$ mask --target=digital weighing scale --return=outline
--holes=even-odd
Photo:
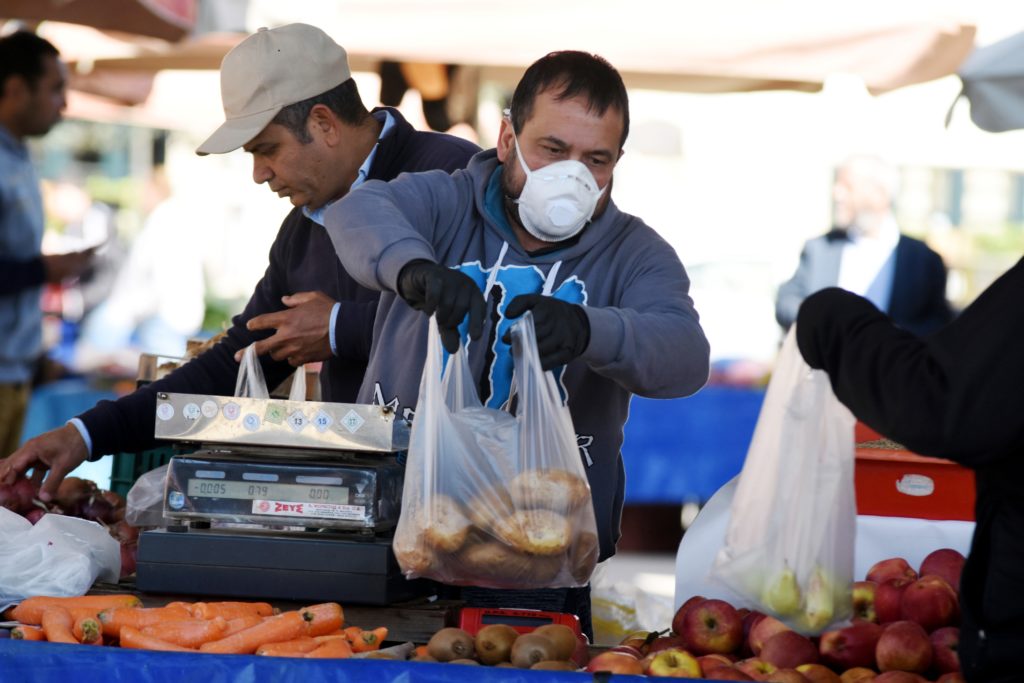
[[[174,456],[169,462],[164,501],[165,528],[141,532],[137,560],[137,588],[146,592],[389,605],[429,593],[431,584],[421,580],[408,581],[401,573],[391,549],[391,537],[400,512],[404,453],[408,445],[409,425],[383,406],[161,393],[157,397],[156,438],[197,444],[195,453]]]

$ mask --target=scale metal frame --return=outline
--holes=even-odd
[[[141,532],[137,563],[137,588],[147,592],[386,605],[432,593],[430,581],[404,579],[391,548],[391,534],[399,516],[405,451],[408,447],[409,425],[385,406],[265,399],[160,392],[157,396],[155,438],[197,444],[197,452],[171,458],[164,498],[165,528]]]

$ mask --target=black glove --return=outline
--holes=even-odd
[[[444,347],[451,354],[458,350],[460,341],[458,326],[469,314],[469,332],[471,339],[478,339],[482,332],[485,304],[482,294],[474,281],[463,273],[425,260],[414,260],[404,265],[398,276],[398,294],[413,308],[430,316],[435,314]]]
[[[506,311],[506,318],[517,318],[528,310],[532,310],[539,354],[543,370],[548,370],[567,363],[582,354],[588,345],[590,337],[590,325],[584,307],[539,294],[526,294],[515,297],[510,303]],[[505,343],[511,343],[511,332],[509,329],[502,338]]]

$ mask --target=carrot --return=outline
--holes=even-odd
[[[163,607],[183,608],[191,613],[194,607],[194,603],[179,601],[173,601],[167,604]]]
[[[198,602],[191,606],[192,617],[203,619],[211,619],[217,616],[230,619],[252,614],[260,616],[271,616],[275,614],[275,610],[269,603],[263,602]]]
[[[60,597],[38,596],[27,598],[14,608],[12,612],[12,618],[24,624],[41,625],[42,612],[45,608],[51,606],[59,606],[66,609],[85,608],[100,610],[121,607],[136,607],[141,605],[139,598],[133,595],[121,594],[114,595],[101,595],[70,597]]]
[[[144,635],[154,637],[164,641],[185,647],[196,648],[204,643],[223,638],[228,628],[228,622],[220,616],[210,620],[196,619],[177,619],[165,621],[143,627],[140,632]]]
[[[253,614],[234,618],[227,620],[228,627],[223,635],[226,637],[234,634],[263,622],[265,618]]]
[[[125,625],[138,629],[164,621],[175,619],[188,619],[191,615],[184,607],[166,607],[144,608],[132,607],[130,608],[116,608],[103,610],[98,615],[103,628],[104,635],[115,638],[119,637],[120,631]]]
[[[43,632],[49,642],[72,643],[78,645],[79,641],[72,632],[73,624],[71,615],[65,608],[57,606],[50,606],[43,611],[41,619]]]
[[[102,645],[102,626],[96,616],[85,615],[74,618],[72,632],[75,638],[80,642],[84,644],[89,644]]]
[[[319,643],[323,643],[333,639],[339,639],[337,638],[348,640],[348,636],[344,632],[341,631],[319,636],[315,636],[313,639]]]
[[[307,636],[304,636],[293,640],[275,643],[269,643],[262,645],[256,649],[255,655],[272,656],[301,656],[319,647],[321,643]]]
[[[338,603],[330,602],[306,607],[301,610],[309,623],[309,635],[314,636],[327,634],[342,627],[344,622],[342,608]]]
[[[350,627],[345,630],[354,652],[365,652],[379,649],[381,644],[386,638],[388,633],[388,629],[382,626],[372,630],[363,630],[358,627]]]
[[[196,652],[195,649],[180,646],[143,633],[134,627],[127,625],[121,628],[120,635],[120,647],[131,649],[138,649],[164,651],[187,652]]]
[[[31,641],[42,641],[46,639],[41,628],[35,626],[23,625],[18,625],[12,629],[10,638]]]
[[[311,619],[307,618],[308,612],[296,610],[282,613],[266,619],[260,623],[219,640],[208,642],[200,646],[200,651],[227,654],[233,653],[252,654],[260,645],[296,639],[308,633],[309,623]]]
[[[347,658],[352,656],[353,652],[352,648],[346,639],[339,638],[335,638],[321,644],[314,650],[305,655],[308,658]]]

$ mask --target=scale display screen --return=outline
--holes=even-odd
[[[194,498],[227,498],[249,500],[279,500],[296,502],[349,504],[349,487],[300,484],[260,483],[241,481],[198,479],[190,478],[187,482],[187,496]]]

